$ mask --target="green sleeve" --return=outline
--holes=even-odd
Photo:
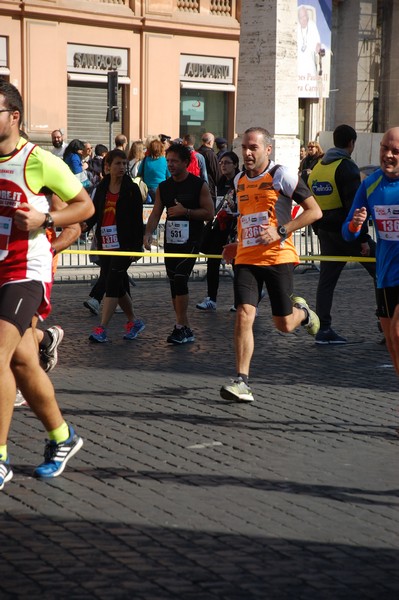
[[[60,197],[63,201],[67,202],[76,196],[82,190],[82,185],[63,160],[55,156],[51,153],[36,146],[29,157],[26,168],[26,180],[29,187],[34,193],[38,193],[44,187],[48,188],[54,193]]]

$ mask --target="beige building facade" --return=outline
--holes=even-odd
[[[0,0],[0,76],[7,78],[21,90],[26,108],[24,127],[32,140],[46,146],[53,128],[63,128],[67,141],[76,137],[93,143],[109,143],[117,133],[124,132],[130,141],[161,132],[174,138],[189,132],[197,135],[197,143],[202,132],[209,131],[232,142],[247,126],[261,123],[277,135],[283,156],[288,151],[296,161],[297,143],[316,138],[320,130],[332,130],[339,123],[348,122],[360,132],[380,132],[399,123],[399,81],[396,51],[399,42],[395,33],[399,17],[399,3],[395,0],[332,0],[331,68],[329,98],[297,98],[293,84],[296,56],[295,30],[297,19],[297,0],[131,0]],[[117,104],[120,120],[110,126],[107,122],[107,71],[118,70]]]
[[[51,130],[63,128],[67,141],[76,138],[106,144],[118,133],[124,132],[131,141],[162,132],[175,138],[189,132],[199,135],[207,130],[232,140],[234,136],[235,108],[239,46],[239,0],[25,0],[2,0],[0,7],[0,74],[20,89],[25,102],[24,128],[32,140],[43,145],[49,143]],[[107,74],[109,70],[118,70],[118,109],[120,120],[110,125],[106,122],[107,108]]]

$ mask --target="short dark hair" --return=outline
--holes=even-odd
[[[230,158],[230,159],[234,164],[237,168],[239,164],[239,160],[240,160],[238,156],[235,152],[231,151],[226,151],[222,156],[220,160],[222,160],[225,158]]]
[[[117,158],[121,158],[127,161],[127,157],[125,152],[117,148],[112,150],[105,155],[104,160],[106,164],[111,165],[113,161]]]
[[[271,145],[272,143],[272,137],[268,130],[262,127],[252,127],[245,130],[244,134],[248,134],[253,132],[262,135],[264,144],[265,147]]]
[[[0,94],[4,96],[5,102],[5,107],[11,111],[18,111],[20,114],[19,122],[18,123],[20,128],[23,119],[23,115],[24,111],[23,106],[23,101],[20,93],[16,87],[12,84],[8,82],[3,79],[0,79]]]
[[[195,144],[196,138],[194,135],[190,134],[186,134],[185,136],[184,134],[183,141],[184,141],[190,146],[194,146]]]
[[[104,145],[102,144],[97,144],[95,147],[95,155],[100,156],[100,155],[108,152],[108,148]]]
[[[186,146],[179,144],[173,143],[166,151],[166,157],[172,152],[178,155],[178,156],[183,162],[187,162],[187,167],[191,160],[191,153],[190,149]]]
[[[356,141],[357,137],[357,134],[354,128],[345,124],[343,124],[336,127],[333,133],[333,138],[334,146],[338,148],[343,149],[347,147],[351,141]]]

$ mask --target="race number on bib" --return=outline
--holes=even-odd
[[[0,216],[0,251],[7,251],[10,237],[11,233],[12,223],[12,218],[8,217]],[[2,257],[1,259],[5,258],[4,252],[1,252]]]
[[[242,246],[247,247],[257,245],[260,243],[255,240],[261,234],[261,226],[267,225],[269,221],[268,212],[260,212],[241,216],[242,238]]]
[[[102,249],[106,250],[111,249],[119,249],[120,247],[118,239],[116,225],[110,226],[102,226],[101,231]]]
[[[374,207],[375,213],[375,219],[379,237],[384,240],[399,241],[399,205],[377,206]]]
[[[170,244],[184,244],[188,242],[189,236],[189,221],[166,221],[166,242]]]

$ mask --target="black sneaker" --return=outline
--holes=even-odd
[[[192,330],[185,326],[180,328],[174,327],[173,331],[167,338],[167,343],[176,344],[182,344],[194,341],[194,336]]]
[[[185,327],[186,339],[186,340],[188,343],[193,342],[195,341],[195,337],[192,330],[188,327]]]
[[[347,344],[347,339],[343,337],[336,333],[333,329],[330,328],[326,330],[319,330],[315,337],[315,343],[321,345],[334,344],[338,345],[339,344]]]
[[[39,354],[40,362],[41,366],[45,372],[49,372],[56,366],[58,359],[58,353],[57,349],[62,340],[64,336],[64,332],[62,328],[56,325],[51,327],[46,330],[52,340],[50,344],[46,347],[41,348]]]

